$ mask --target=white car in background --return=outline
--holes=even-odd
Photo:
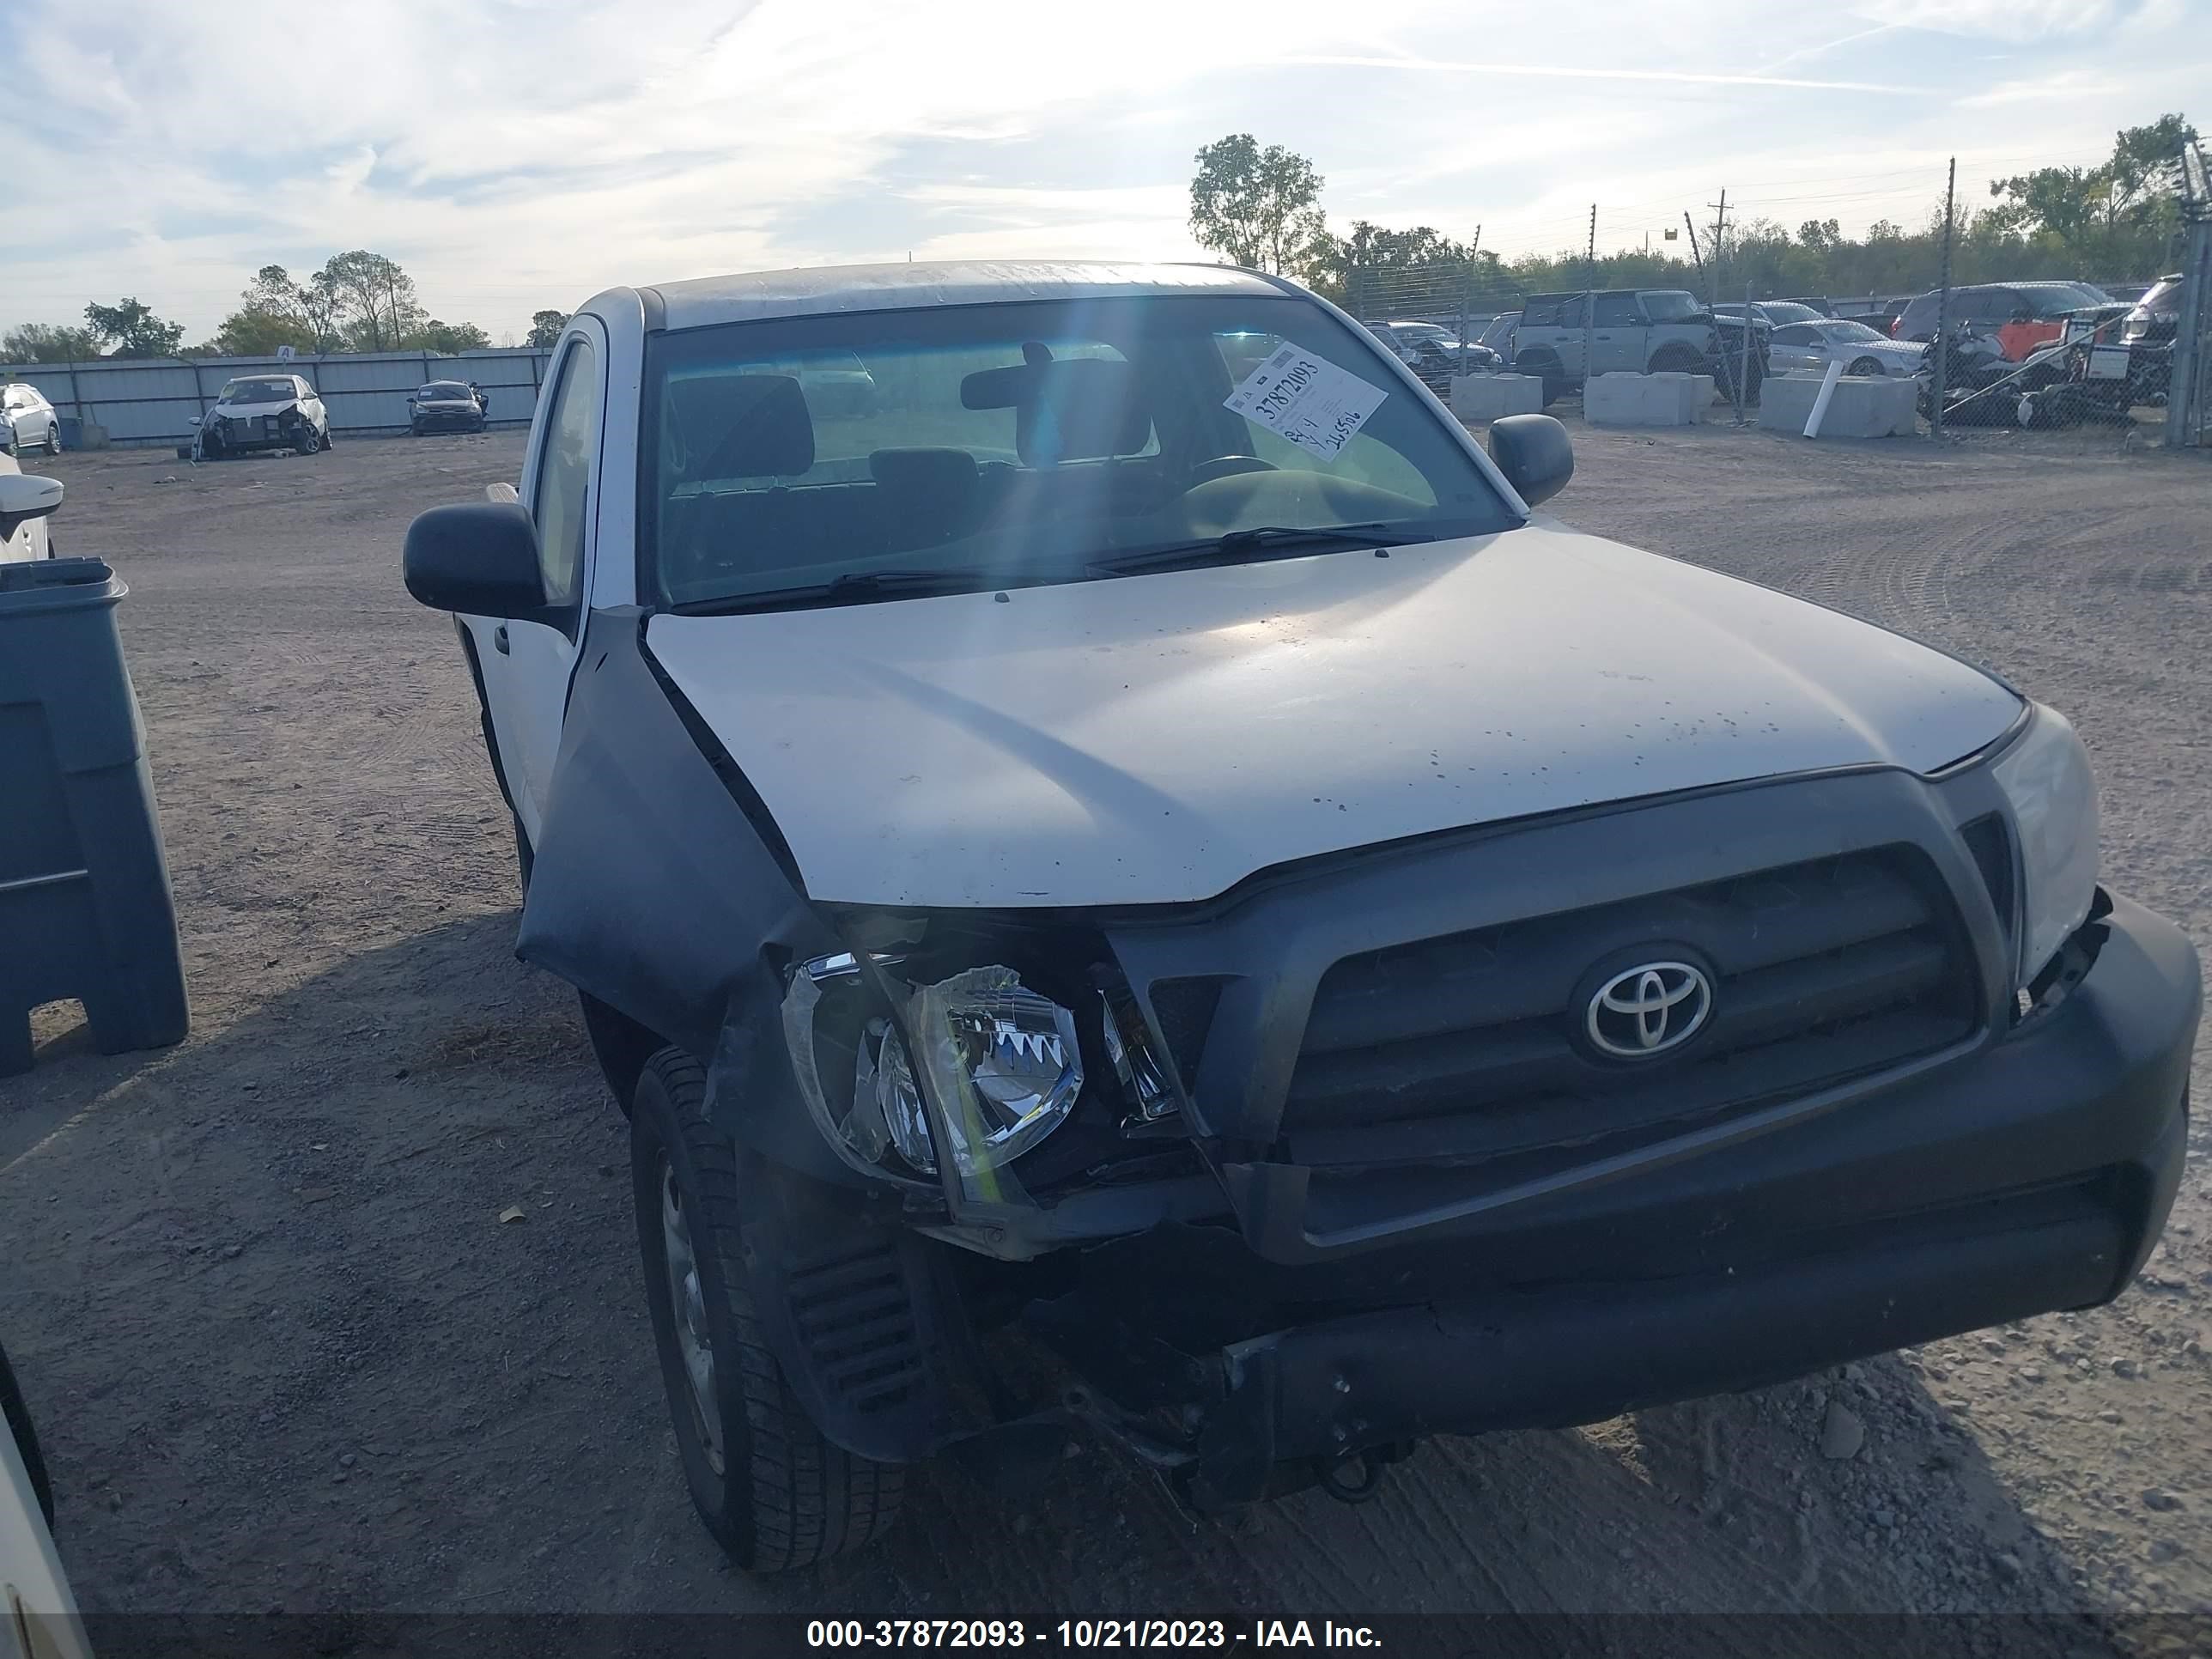
[[[1863,323],[1837,319],[1788,324],[1774,329],[1769,341],[1768,363],[1771,374],[1796,370],[1825,371],[1832,362],[1843,361],[1846,374],[1910,378],[1923,368],[1924,349],[1920,343],[1893,340]]]
[[[58,479],[23,475],[14,457],[0,453],[0,563],[47,559],[53,554],[46,519],[58,508],[63,498],[63,485]]]
[[[0,386],[0,449],[20,455],[35,451],[49,454],[59,454],[61,448],[59,418],[52,405],[35,386],[19,382]]]

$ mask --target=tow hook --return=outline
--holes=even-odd
[[[1367,1450],[1334,1458],[1316,1460],[1318,1482],[1328,1495],[1346,1504],[1359,1504],[1370,1499],[1377,1492],[1387,1459]]]
[[[1313,1459],[1316,1481],[1329,1496],[1351,1505],[1364,1503],[1376,1494],[1384,1468],[1411,1458],[1419,1443],[1411,1439],[1400,1439],[1368,1446],[1358,1450]]]

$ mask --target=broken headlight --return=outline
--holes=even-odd
[[[2070,724],[2055,710],[2039,705],[2028,730],[1995,763],[1992,774],[2011,805],[2021,858],[2025,906],[2020,983],[2030,984],[2086,919],[2094,899],[2098,860],[2099,817],[2096,785],[2085,750]]]
[[[808,962],[795,975],[785,1006],[786,1036],[801,1085],[818,1126],[848,1161],[882,1169],[889,1153],[917,1175],[938,1173],[939,1128],[923,1101],[924,1084],[939,1109],[954,1167],[965,1181],[1001,1168],[1041,1142],[1069,1118],[1084,1084],[1084,1066],[1073,1012],[1024,983],[1018,973],[1002,966],[977,967],[921,985],[901,981],[885,958],[886,977],[903,1000],[896,1021],[878,1006],[866,1014],[853,1006],[842,1013],[852,1024],[850,1087],[828,1073],[844,1046],[834,1038],[838,1020],[819,1018],[826,1000],[873,1004],[853,957],[842,956]],[[900,1027],[912,1034],[920,1054],[910,1054]]]

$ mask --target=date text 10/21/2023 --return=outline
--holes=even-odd
[[[1215,1620],[1066,1620],[1032,1626],[1018,1620],[939,1619],[819,1620],[808,1621],[805,1643],[810,1649],[922,1648],[963,1649],[971,1651],[1012,1651],[1023,1650],[1257,1649],[1324,1648],[1376,1650],[1382,1643],[1371,1626],[1301,1620],[1260,1620],[1246,1624]]]

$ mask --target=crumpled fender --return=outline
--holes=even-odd
[[[659,673],[643,647],[641,611],[626,607],[589,612],[540,828],[515,953],[708,1063],[708,1113],[723,1132],[799,1171],[848,1186],[858,1179],[824,1145],[799,1094],[781,1033],[782,970],[787,964],[845,948],[805,896],[780,832],[712,737]]]

